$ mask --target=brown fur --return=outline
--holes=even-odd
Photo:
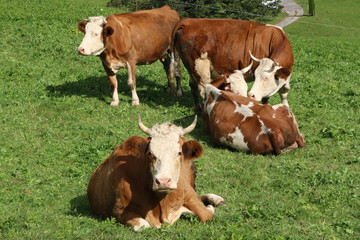
[[[149,169],[150,159],[147,152],[150,139],[134,136],[126,140],[112,152],[108,158],[95,170],[91,177],[88,187],[88,196],[91,207],[95,214],[105,217],[114,216],[119,222],[129,226],[133,226],[137,224],[137,218],[141,217],[147,220],[151,226],[159,227],[168,220],[169,214],[183,206],[194,212],[202,222],[212,219],[213,213],[206,208],[194,190],[195,180],[194,167],[193,159],[201,156],[203,152],[201,145],[195,141],[189,141],[181,140],[183,155],[180,177],[177,188],[169,193],[153,192],[151,185],[151,174]]]

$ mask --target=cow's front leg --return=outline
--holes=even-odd
[[[130,87],[132,96],[132,105],[135,106],[139,105],[140,102],[136,91],[136,64],[134,63],[129,63],[128,61],[127,65],[128,73],[128,86]]]
[[[110,106],[116,106],[119,104],[118,89],[118,84],[117,80],[116,73],[110,69],[107,65],[107,64],[102,61],[102,64],[107,74],[109,81],[112,92],[112,101],[110,104]]]
[[[203,223],[212,219],[215,211],[213,206],[211,205],[205,206],[203,202],[201,201],[199,197],[192,188],[190,189],[192,189],[190,195],[189,193],[189,198],[185,200],[184,206],[194,213],[199,219]]]
[[[150,227],[151,227],[150,223],[145,219],[138,214],[136,214],[136,213],[124,210],[121,208],[114,207],[113,214],[118,222],[119,222],[125,225],[125,226],[132,227],[134,231],[138,232]]]

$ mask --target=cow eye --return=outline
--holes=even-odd
[[[99,33],[95,33],[95,36],[99,36]]]
[[[178,156],[182,156],[182,152],[178,152]]]

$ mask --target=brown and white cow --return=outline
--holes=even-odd
[[[260,104],[256,101],[251,99],[229,91],[221,90],[214,86],[219,86],[231,90],[231,86],[223,81],[215,81],[214,83],[205,85],[205,97],[203,111],[202,113],[205,126],[216,145],[229,147],[239,151],[258,154],[279,154],[289,151],[293,149],[305,147],[305,139],[299,131],[294,115],[288,106],[281,104],[271,106],[267,104]]]
[[[290,77],[294,60],[291,46],[289,41],[282,28],[274,26],[248,21],[229,19],[218,19],[184,18],[179,21],[174,29],[173,36],[173,44],[178,51],[183,62],[190,75],[190,84],[196,107],[200,108],[198,92],[203,99],[205,95],[204,89],[206,84],[222,76],[227,77],[237,69],[241,69],[250,64],[251,60],[250,51],[255,62],[251,69],[252,74],[248,74],[246,81],[256,80],[248,96],[258,101],[262,100],[266,101],[268,97],[278,92],[280,94],[283,104],[288,105],[287,99],[287,95],[290,88]]]
[[[147,134],[147,138],[134,136],[127,139],[111,153],[109,157],[93,172],[88,187],[88,196],[91,207],[95,213],[104,217],[113,216],[121,223],[127,226],[132,226],[135,231],[151,226],[159,228],[164,223],[172,224],[186,211],[194,214],[203,222],[213,219],[214,207],[224,203],[224,199],[214,194],[206,194],[199,196],[195,191],[195,166],[193,159],[201,157],[203,150],[202,146],[195,140],[186,141],[184,136],[195,128],[196,120],[187,128],[182,128],[170,123],[161,124],[149,128],[144,125],[139,116],[139,128]]]
[[[78,29],[86,34],[78,48],[78,52],[83,55],[91,55],[100,56],[104,68],[108,76],[112,92],[112,99],[111,106],[117,106],[119,102],[118,91],[118,84],[116,74],[120,68],[126,68],[128,72],[128,79],[127,83],[131,90],[132,96],[132,105],[139,105],[139,99],[136,90],[136,65],[150,64],[160,59],[163,64],[168,76],[168,89],[175,92],[173,80],[169,78],[170,57],[169,55],[173,28],[180,18],[176,11],[172,10],[168,5],[161,8],[120,14],[115,14],[109,15],[106,19],[102,16],[96,17],[91,17],[85,22],[78,22]],[[179,56],[175,54],[175,60],[174,69],[177,81],[177,89],[176,93],[178,96],[182,95],[182,90],[180,80],[180,71]]]

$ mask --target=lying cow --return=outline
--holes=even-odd
[[[222,76],[227,77],[235,71],[249,65],[252,57],[255,62],[252,68],[252,74],[248,74],[246,81],[256,80],[248,96],[258,101],[262,100],[267,101],[267,98],[276,93],[280,93],[283,105],[288,105],[287,99],[287,95],[290,88],[290,77],[294,60],[291,46],[289,41],[283,30],[279,27],[248,21],[228,19],[211,19],[185,18],[180,20],[174,28],[173,37],[173,42],[174,46],[178,51],[183,62],[190,76],[190,84],[195,103],[195,107],[200,108],[200,103],[198,97],[198,91],[203,99],[205,95],[204,89],[206,84]]]
[[[227,83],[223,81],[216,81],[205,86],[205,98],[203,112],[203,118],[205,127],[210,133],[215,144],[232,148],[239,151],[258,154],[268,154],[273,153],[277,155],[297,148],[305,147],[305,142],[304,138],[300,132],[294,116],[291,110],[286,105],[282,104],[271,106],[267,104],[261,104],[249,98],[241,96],[230,91],[219,90],[216,86],[231,90],[231,86]]]
[[[139,100],[136,90],[136,65],[149,64],[154,62],[160,58],[168,75],[170,74],[170,56],[167,54],[170,52],[171,34],[175,25],[180,19],[178,14],[167,5],[161,8],[134,12],[122,14],[115,14],[109,15],[106,19],[102,16],[96,17],[91,17],[85,22],[78,22],[78,29],[85,33],[84,39],[78,48],[78,52],[83,55],[93,55],[100,56],[103,66],[108,76],[112,90],[112,99],[111,106],[117,106],[119,102],[118,91],[118,84],[116,76],[117,71],[121,68],[126,68],[128,72],[128,81],[127,83],[131,90],[132,96],[132,105],[139,105]],[[180,68],[179,57],[175,53],[174,62],[174,69],[177,82],[177,95],[182,95],[182,90],[180,82]],[[168,89],[174,91],[173,79],[168,78]]]
[[[193,213],[203,222],[213,219],[214,207],[224,203],[224,199],[214,194],[207,194],[200,196],[195,192],[195,167],[193,159],[201,157],[203,150],[201,146],[196,140],[186,141],[184,136],[195,128],[196,120],[188,127],[184,128],[168,123],[147,128],[139,119],[139,128],[150,137],[146,138],[136,136],[130,137],[114,150],[111,154],[92,174],[88,188],[88,197],[92,208],[95,213],[104,217],[114,216],[119,222],[128,226],[132,226],[135,231],[139,231],[143,228],[153,226],[158,228],[164,223],[172,224],[185,212]],[[205,202],[212,205],[205,206]]]

